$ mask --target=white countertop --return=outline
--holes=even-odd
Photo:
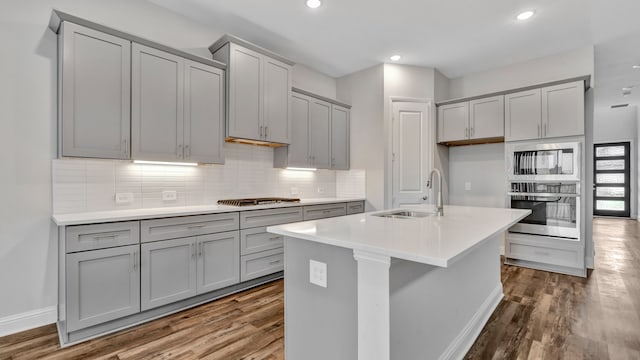
[[[116,210],[92,212],[73,213],[63,214],[53,214],[51,219],[59,226],[74,225],[120,221],[139,220],[157,218],[194,215],[246,211],[254,210],[311,205],[335,203],[366,200],[363,198],[318,198],[316,199],[301,199],[301,201],[296,203],[283,203],[252,206],[205,205],[197,206],[171,207]]]
[[[374,253],[436,266],[446,267],[484,241],[504,231],[531,213],[529,210],[454,206],[445,206],[443,217],[432,216],[421,218],[402,219],[371,216],[388,210],[347,216],[268,227],[267,232],[357,250],[369,251]],[[434,212],[433,206],[413,206],[402,208],[418,211]]]

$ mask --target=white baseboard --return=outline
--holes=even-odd
[[[476,340],[485,325],[504,296],[501,284],[494,289],[467,324],[440,356],[438,360],[454,360],[463,359]]]
[[[31,329],[50,324],[55,323],[57,319],[56,305],[44,308],[0,318],[0,337]]]

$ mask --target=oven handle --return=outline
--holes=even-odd
[[[519,192],[507,192],[507,195],[512,196],[525,196],[546,197],[574,197],[579,198],[580,196],[579,194],[565,193],[541,193]]]

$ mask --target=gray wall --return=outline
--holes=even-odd
[[[490,207],[505,207],[506,189],[506,181],[504,143],[490,144],[450,147],[449,152],[450,193],[449,200],[452,205],[483,206]],[[467,182],[471,185],[471,190],[464,190]]]
[[[385,148],[385,134],[383,109],[384,65],[378,65],[341,78],[337,79],[337,98],[352,105],[350,117],[351,124],[350,139],[350,164],[352,169],[361,169],[366,171],[366,192],[367,196],[366,211],[383,209],[385,205],[384,193],[385,185],[385,170],[384,166]]]
[[[631,217],[636,219],[638,206],[637,187],[638,170],[637,163],[638,130],[637,109],[634,105],[629,107],[616,109],[606,108],[599,108],[595,110],[594,117],[594,144],[602,143],[630,141],[631,145],[631,179],[635,179],[631,183]]]

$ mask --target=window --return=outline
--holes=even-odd
[[[620,143],[596,144],[594,158],[594,170],[595,174],[594,179],[594,215],[605,216],[630,217],[630,142],[622,142]]]

